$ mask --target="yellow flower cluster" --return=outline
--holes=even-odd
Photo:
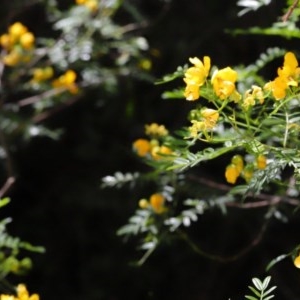
[[[78,93],[78,87],[75,82],[77,77],[76,73],[72,70],[67,70],[65,73],[58,78],[52,81],[52,86],[55,88],[64,88],[68,90],[69,90],[70,93],[74,94]]]
[[[254,163],[250,163],[245,166],[244,167],[244,162],[242,156],[238,155],[233,156],[232,160],[231,158],[231,162],[226,168],[225,173],[225,177],[227,182],[233,184],[235,184],[239,176],[242,175],[246,182],[250,181],[253,175],[254,171],[255,168],[259,170],[262,170],[266,168],[267,164],[267,158],[263,154],[259,154],[256,158]]]
[[[295,56],[292,52],[287,52],[284,57],[284,62],[283,67],[279,68],[278,68],[277,72],[278,76],[272,81],[267,83],[264,88],[268,91],[271,91],[275,99],[278,100],[285,98],[288,87],[297,87],[300,74],[300,69],[298,66],[298,62]]]
[[[99,4],[98,2],[100,1],[94,0],[76,0],[76,4],[80,5],[84,5],[85,6],[93,12],[97,11],[98,9]]]
[[[198,57],[190,58],[189,60],[194,66],[187,69],[184,75],[184,79],[183,79],[186,84],[184,95],[187,100],[195,100],[199,99],[200,95],[200,87],[203,86],[206,81],[210,71],[211,63],[210,57],[205,56],[202,62]],[[230,68],[231,67],[227,67],[219,70],[215,70],[211,78],[211,83],[213,87],[215,93],[221,100],[228,99],[238,101],[241,99],[241,95],[236,91],[235,83],[237,79],[237,72]]]
[[[203,131],[203,132],[211,130],[214,128],[219,118],[219,114],[217,110],[207,108],[203,108],[200,112],[200,120],[191,120],[192,126],[189,127],[190,135],[193,138],[197,138],[199,133]]]
[[[35,68],[33,71],[33,76],[31,80],[31,83],[40,83],[49,79],[53,77],[54,71],[52,67],[46,67],[44,68]]]
[[[260,104],[262,104],[264,103],[264,99],[265,97],[262,88],[258,86],[254,85],[252,87],[245,92],[243,100],[242,106],[245,110],[249,110],[248,109],[256,104],[256,100],[258,100]]]
[[[7,54],[2,59],[4,64],[10,66],[14,66],[22,62],[26,62],[30,59],[30,55],[29,51],[33,49],[35,40],[33,33],[29,32],[26,26],[19,22],[17,22],[8,27],[8,32],[0,36],[0,45],[6,50]]]
[[[16,296],[12,295],[2,294],[0,296],[0,300],[39,300],[39,296],[38,294],[34,294],[30,295],[29,294],[25,285],[23,284],[19,284],[16,290],[17,294]]]
[[[141,199],[139,202],[139,207],[143,209],[147,209],[149,208],[153,210],[156,214],[160,214],[166,211],[165,201],[165,197],[160,193],[155,193],[150,196],[149,200],[145,199]]]
[[[156,136],[160,137],[168,135],[168,131],[165,127],[164,125],[160,125],[156,123],[151,123],[153,124],[145,125],[145,134],[149,136],[155,137]]]
[[[162,137],[168,135],[168,131],[164,125],[158,125],[157,123],[153,123],[145,126],[145,133],[150,136],[150,140],[141,138],[134,141],[133,146],[134,151],[141,157],[148,157],[157,160],[161,159],[166,158],[172,154],[172,150],[164,144],[161,140]]]

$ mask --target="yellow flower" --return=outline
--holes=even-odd
[[[146,135],[153,136],[166,136],[168,134],[168,130],[166,129],[164,125],[159,125],[156,123],[152,123],[149,125],[145,125],[145,131]]]
[[[211,81],[215,92],[218,97],[223,100],[228,98],[231,96],[232,100],[237,101],[240,99],[240,96],[236,90],[235,85],[235,83],[237,79],[237,72],[230,68],[231,67],[227,67],[225,68],[220,70],[216,70],[213,74]]]
[[[261,154],[257,156],[256,160],[256,164],[258,169],[265,169],[267,164],[267,158],[263,155]]]
[[[189,127],[190,135],[193,139],[198,137],[198,133],[202,131],[207,131],[212,130],[215,126],[219,118],[219,114],[217,110],[207,108],[203,108],[200,112],[200,117],[198,112],[195,112],[194,118],[195,116],[196,120],[191,120],[192,126]],[[198,119],[200,118],[201,120]]]
[[[278,76],[272,81],[266,84],[264,88],[267,90],[271,91],[275,99],[278,100],[284,99],[286,95],[286,91],[289,86],[298,86],[298,80],[300,73],[300,69],[298,66],[298,62],[295,56],[292,52],[287,52],[284,57],[284,63],[282,68],[278,68],[277,72]]]
[[[254,85],[253,85],[251,89],[249,89],[245,92],[243,101],[242,105],[245,110],[246,110],[250,109],[248,108],[254,106],[256,102],[256,98],[258,100],[260,104],[263,104],[264,100],[264,97],[263,92],[261,87]]]
[[[191,101],[199,99],[200,95],[200,93],[199,86],[195,84],[188,84],[185,89],[184,93],[185,99]]]
[[[85,6],[91,10],[93,12],[97,11],[98,7],[98,4],[96,0],[88,0],[87,2],[86,0]]]
[[[201,114],[204,119],[203,121],[204,125],[204,129],[206,130],[210,130],[214,128],[219,118],[219,114],[217,110],[206,108],[205,108],[201,110]]]
[[[294,260],[294,265],[298,268],[300,268],[300,255],[298,255]]]
[[[227,182],[233,184],[235,184],[236,181],[240,174],[240,173],[237,166],[235,164],[231,164],[227,166],[225,172],[225,177]]]
[[[9,27],[8,32],[13,41],[14,42],[18,41],[23,34],[25,34],[28,30],[26,26],[19,22],[17,22],[15,23]]]
[[[20,38],[20,43],[23,48],[27,50],[31,49],[33,46],[35,39],[34,35],[30,32],[27,32],[23,34]]]
[[[95,11],[98,9],[98,1],[96,0],[76,0],[76,4],[81,5],[83,5],[90,9],[90,10],[94,12]]]
[[[78,92],[78,88],[75,82],[77,76],[75,72],[72,70],[67,70],[66,72],[57,79],[52,82],[53,87],[56,88],[61,88],[63,87],[67,89],[72,93],[75,94]]]
[[[4,34],[0,36],[0,42],[1,46],[7,50],[11,49],[11,48],[13,44],[11,37],[7,34]]]
[[[143,58],[145,59],[141,59],[138,64],[138,65],[141,69],[149,71],[150,69],[151,71],[152,65],[152,61],[149,59]]]
[[[241,155],[234,155],[232,159],[231,158],[231,163],[235,165],[236,166],[239,173],[241,173],[244,167],[244,164],[243,159]]]
[[[288,87],[288,85],[286,79],[281,77],[278,77],[273,80],[275,81],[268,82],[264,87],[265,90],[271,91],[275,99],[278,100],[285,98],[286,94],[286,90]]]
[[[139,203],[139,207],[142,209],[145,209],[149,207],[150,204],[147,199],[140,199],[138,205]]]
[[[159,214],[163,213],[166,209],[164,205],[165,201],[165,199],[163,195],[159,193],[154,193],[156,194],[151,195],[150,200],[149,199],[152,209],[153,209],[155,213]]]
[[[10,295],[2,294],[0,296],[0,300],[17,300],[14,296]]]
[[[39,300],[39,295],[37,294],[33,294],[30,296],[25,285],[23,284],[19,284],[17,287],[17,299],[15,300]]]
[[[22,54],[17,50],[13,50],[3,57],[3,61],[5,65],[10,66],[14,66],[18,64],[22,61]]]
[[[44,81],[51,78],[52,77],[54,72],[52,67],[47,67],[45,68],[37,68],[33,70],[33,77],[31,81],[37,83]]]
[[[145,139],[138,139],[133,143],[133,147],[135,151],[136,151],[139,156],[143,157],[147,155],[150,151],[151,150],[151,146],[149,141]]]
[[[298,86],[298,84],[296,80],[299,76],[300,74],[300,69],[298,66],[298,62],[295,56],[292,52],[287,52],[284,57],[284,63],[283,67],[278,69],[278,76],[280,77],[287,78],[288,80],[288,85],[291,86]]]
[[[210,62],[210,58],[206,55],[203,60],[203,64],[200,59],[196,57],[192,58],[189,59],[192,64],[194,64],[194,66],[187,69],[185,73],[184,81],[187,85],[184,94],[187,100],[197,100],[200,96],[199,88],[204,84],[207,77],[209,73],[211,63]]]
[[[161,146],[156,146],[152,147],[151,152],[152,158],[156,160],[162,159],[163,158],[167,158],[166,156],[170,155],[172,154],[172,150],[168,147],[163,145]]]

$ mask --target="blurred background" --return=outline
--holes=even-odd
[[[43,300],[58,299],[86,300],[161,299],[233,299],[242,299],[253,276],[263,277],[266,264],[273,258],[288,251],[299,242],[296,232],[299,228],[299,221],[291,217],[288,223],[275,222],[269,226],[264,239],[241,259],[224,264],[206,259],[196,254],[182,241],[160,247],[141,268],[131,264],[142,256],[134,240],[125,243],[116,233],[117,229],[124,224],[136,208],[138,199],[145,194],[143,186],[133,192],[127,189],[100,189],[101,178],[119,170],[125,172],[141,171],[145,168],[132,152],[131,145],[133,140],[143,135],[144,124],[154,122],[163,123],[172,131],[185,124],[189,103],[181,100],[162,100],[161,93],[168,88],[173,88],[173,83],[166,86],[154,85],[153,81],[124,76],[119,78],[118,87],[114,94],[103,94],[100,88],[92,90],[74,104],[52,115],[42,123],[50,129],[62,129],[63,133],[57,141],[46,137],[36,137],[26,141],[17,137],[12,141],[12,159],[17,180],[9,194],[13,202],[0,212],[3,217],[9,215],[14,219],[9,228],[10,232],[34,244],[46,246],[46,254],[32,254],[34,268],[28,275],[20,278],[8,278],[14,282],[25,281],[30,291],[37,291]],[[116,23],[125,24],[131,17],[132,8],[136,9],[147,25],[137,30],[137,34],[145,37],[149,41],[152,66],[150,74],[154,80],[176,70],[177,66],[186,64],[189,57],[209,55],[215,65],[222,67],[252,63],[266,48],[279,46],[291,50],[297,50],[297,42],[276,37],[256,36],[252,35],[232,36],[224,31],[231,28],[247,28],[251,26],[269,26],[281,16],[286,1],[272,1],[272,4],[242,17],[237,16],[239,9],[235,0],[222,1],[184,0],[125,0],[114,17]],[[191,236],[207,251],[215,254],[228,255],[236,253],[251,242],[259,230],[261,217],[266,211],[258,211],[256,220],[252,212],[231,209],[227,218],[218,210],[207,213],[190,231]],[[34,32],[41,35],[49,30],[44,25],[45,9],[43,3],[38,1],[4,0],[1,4],[1,32],[6,31],[9,24],[16,20],[21,20]],[[271,269],[272,282],[280,287],[276,299],[300,299],[299,271],[287,260]],[[71,1],[59,0],[61,10],[75,4]],[[210,177],[224,173],[216,168],[207,171]],[[276,73],[276,67],[270,66],[270,79]]]

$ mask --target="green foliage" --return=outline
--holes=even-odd
[[[32,260],[28,257],[23,257],[23,249],[32,252],[44,253],[44,248],[40,246],[34,246],[27,242],[23,241],[17,237],[13,237],[8,233],[7,228],[7,224],[11,223],[11,218],[6,218],[0,221],[0,281],[2,281],[6,278],[8,274],[13,273],[13,274],[22,275],[26,273],[30,270],[32,266]],[[0,208],[1,208],[10,202],[9,198],[2,198],[0,201]]]
[[[160,244],[171,242],[175,239],[187,242],[195,252],[212,260],[223,261],[239,258],[257,243],[251,244],[248,249],[228,258],[205,252],[189,236],[189,227],[200,221],[203,215],[216,208],[220,209],[225,216],[231,207],[247,209],[267,208],[260,212],[263,216],[258,241],[263,236],[268,225],[276,220],[287,223],[289,213],[297,213],[300,203],[298,199],[300,186],[299,137],[300,128],[299,99],[300,68],[296,57],[292,52],[276,47],[266,49],[254,63],[247,66],[241,65],[233,69],[229,67],[220,69],[212,63],[207,55],[202,58],[195,57],[188,59],[193,67],[180,67],[172,74],[168,74],[156,82],[158,84],[179,82],[179,87],[161,94],[163,99],[185,99],[190,101],[186,120],[192,125],[182,124],[173,134],[167,130],[161,135],[153,129],[165,126],[154,123],[146,124],[145,137],[141,137],[133,143],[133,148],[143,162],[150,168],[138,177],[114,176],[104,178],[104,182],[112,181],[111,187],[116,186],[121,182],[145,180],[155,184],[148,197],[146,190],[144,198],[137,200],[137,209],[128,222],[117,233],[122,236],[139,238],[140,249],[146,250],[138,264],[143,264]],[[255,28],[244,30],[232,30],[233,34],[249,34],[278,35],[287,38],[299,38],[299,31],[296,25],[299,14],[297,7],[292,6],[287,12],[285,22],[277,22],[267,29]],[[267,300],[274,297],[272,293],[275,287],[269,288],[270,276],[263,281],[253,277],[253,286],[248,287],[254,295],[244,296],[250,300]],[[291,257],[296,267],[300,267],[299,258],[299,249],[297,245],[291,252],[271,260],[267,270],[286,257]],[[280,57],[284,61],[272,78],[265,78],[262,71]],[[245,7],[241,14],[270,3],[270,1],[239,1],[239,5]],[[217,167],[219,172],[206,171]],[[152,132],[146,129],[153,128]]]
[[[268,300],[274,297],[275,296],[271,294],[276,288],[276,286],[273,286],[269,288],[269,285],[271,278],[272,277],[268,276],[262,281],[257,278],[252,278],[253,286],[249,286],[249,288],[253,294],[255,296],[248,296],[250,295],[245,296],[246,299],[253,300]]]

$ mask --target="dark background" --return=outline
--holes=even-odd
[[[299,242],[298,236],[299,221],[291,214],[289,223],[272,222],[260,244],[239,260],[225,264],[209,260],[196,254],[182,241],[160,247],[140,269],[130,263],[139,258],[142,253],[137,251],[135,240],[125,244],[116,234],[116,230],[125,223],[134,210],[142,190],[133,193],[126,189],[100,189],[100,179],[117,171],[130,171],[143,170],[143,166],[131,152],[131,142],[142,135],[144,123],[155,122],[163,123],[171,130],[183,125],[190,106],[186,101],[167,101],[161,99],[161,93],[167,87],[124,77],[120,81],[118,94],[106,100],[106,104],[102,106],[97,105],[101,99],[101,89],[79,102],[55,115],[44,123],[51,129],[64,128],[64,133],[58,142],[41,136],[25,143],[22,139],[14,142],[13,160],[18,179],[9,195],[14,201],[0,213],[12,215],[14,221],[9,228],[12,234],[20,236],[34,244],[46,246],[46,254],[33,254],[34,267],[28,276],[21,278],[9,278],[14,282],[25,281],[31,291],[38,291],[42,300],[59,299],[111,300],[132,299],[214,299],[242,299],[253,276],[263,277],[266,264],[277,255],[288,252]],[[133,0],[128,2],[136,7],[148,22],[148,26],[139,32],[147,38],[151,47],[159,50],[160,55],[154,59],[152,74],[157,78],[174,71],[177,66],[188,62],[188,57],[209,55],[215,64],[221,67],[252,63],[268,47],[278,46],[297,51],[296,41],[280,39],[275,37],[243,36],[232,37],[223,30],[229,28],[256,26],[268,26],[282,15],[283,1],[273,1],[272,5],[238,19],[236,1],[175,0],[171,1],[151,0]],[[189,233],[207,252],[228,255],[236,253],[250,243],[259,231],[264,210],[253,212],[231,209],[226,217],[218,210],[207,212]],[[272,281],[278,286],[277,299],[300,299],[299,272],[289,259],[271,269]],[[1,4],[1,28],[4,32],[12,17],[19,16],[30,23],[31,28],[39,28],[43,21],[43,12],[39,5],[33,5],[29,2],[3,0]],[[130,18],[127,11],[121,9],[116,16],[116,21],[123,22]],[[70,5],[72,1],[59,1],[64,8]],[[132,108],[131,115],[126,112],[129,104]],[[210,171],[209,176],[217,175]]]

